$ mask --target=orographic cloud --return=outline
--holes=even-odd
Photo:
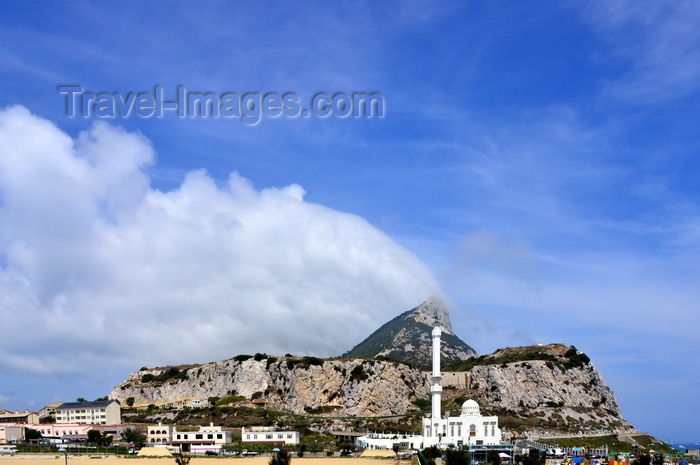
[[[177,188],[166,192],[153,188],[146,169],[155,163],[155,152],[147,138],[100,122],[74,140],[51,123],[18,106],[0,111],[0,319],[11,331],[0,339],[0,364],[29,371],[84,370],[101,363],[152,364],[203,362],[254,352],[336,355],[352,347],[382,323],[439,291],[430,273],[420,261],[361,218],[305,201],[303,187],[296,185],[258,190],[234,171],[226,182],[217,182],[203,170],[189,172]]]

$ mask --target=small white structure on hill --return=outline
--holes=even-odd
[[[399,443],[401,448],[421,449],[435,445],[439,447],[446,447],[451,444],[458,448],[471,445],[498,445],[501,441],[501,434],[497,416],[482,416],[477,402],[471,399],[464,402],[461,407],[460,416],[443,418],[441,414],[441,398],[442,390],[441,381],[440,358],[441,331],[439,327],[435,327],[432,331],[432,354],[431,415],[423,419],[422,426],[422,435],[418,435],[398,437],[396,435],[372,433],[357,439],[357,444],[364,448],[375,449],[392,449],[394,444]]]

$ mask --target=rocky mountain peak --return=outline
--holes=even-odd
[[[443,331],[441,349],[442,358],[444,362],[466,359],[470,357],[476,356],[476,352],[468,345],[453,334],[449,316],[443,303],[438,299],[433,297],[416,307],[401,314],[382,326],[365,340],[342,356],[348,358],[361,358],[370,359],[380,357],[402,361],[418,367],[425,367],[430,366],[432,359],[432,345],[431,330],[437,324]]]
[[[454,334],[452,329],[451,324],[447,310],[443,302],[438,297],[431,297],[420,305],[414,309],[409,311],[406,318],[412,318],[416,321],[432,327],[436,326],[436,324],[445,332],[452,334]]]

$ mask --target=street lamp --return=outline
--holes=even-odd
[[[65,465],[68,465],[67,456],[67,449],[65,447],[61,447],[59,450],[59,452],[63,452],[64,453],[65,461]]]
[[[276,465],[279,465],[279,455],[280,449],[276,447],[273,450],[274,454],[275,452],[276,461]]]

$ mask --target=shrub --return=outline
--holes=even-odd
[[[369,378],[369,375],[365,372],[362,364],[361,364],[357,366],[351,371],[350,376],[351,380],[357,381],[361,381],[365,380]]]

